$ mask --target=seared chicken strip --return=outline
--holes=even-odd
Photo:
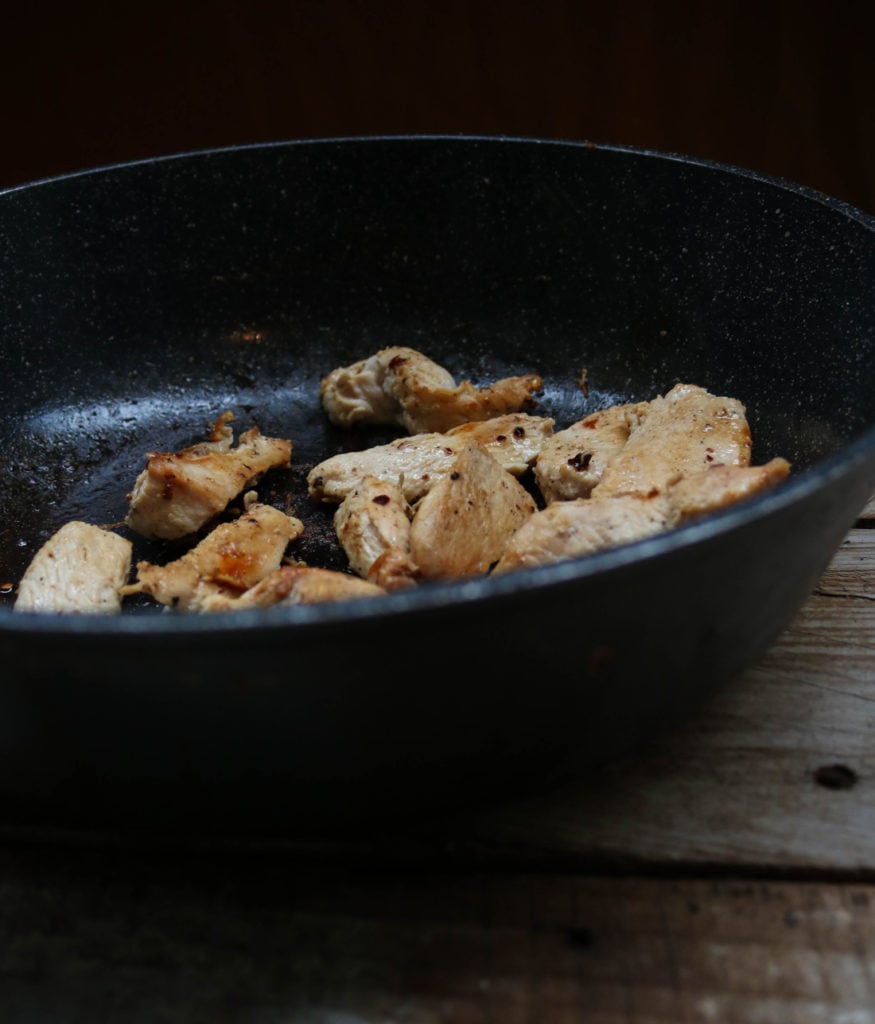
[[[231,500],[262,477],[269,469],[289,466],[292,452],[292,441],[262,436],[258,428],[254,427],[242,434],[237,447],[233,448],[233,433],[228,423],[234,417],[227,411],[215,424],[211,440],[173,453],[153,452],[148,454],[146,467],[138,477],[130,494],[126,524],[143,536],[152,538],[177,539],[194,533],[225,509]]]
[[[783,481],[789,473],[790,464],[782,458],[776,458],[762,466],[718,466],[693,473],[670,484],[663,492],[619,494],[600,497],[598,489],[588,498],[554,502],[535,514],[516,532],[494,571],[499,572],[556,562],[644,539],[739,502]]]
[[[376,584],[344,572],[300,565],[290,565],[280,567],[237,598],[227,594],[217,594],[210,598],[205,611],[223,611],[284,605],[313,604],[345,600],[361,597],[384,596],[388,592]]]
[[[540,416],[519,412],[493,417],[486,420],[466,422],[447,431],[448,436],[481,443],[501,465],[515,476],[520,476],[535,464],[542,450],[552,436],[555,421],[551,417]]]
[[[413,558],[424,580],[458,579],[486,573],[502,554],[512,536],[536,510],[536,502],[518,479],[504,469],[482,445],[470,442],[457,458],[452,472],[437,483],[417,505],[411,527],[410,543]]]
[[[121,610],[121,592],[130,571],[133,545],[128,540],[98,526],[79,521],[71,521],[62,526],[37,552],[21,579],[14,607],[14,611],[114,614]]]
[[[717,465],[745,466],[750,464],[751,436],[744,407],[738,399],[716,396],[696,385],[678,384],[665,394],[649,402],[637,425],[633,426],[627,442],[606,466],[593,494],[602,497],[612,494],[649,494],[662,491],[672,482],[691,473]]]
[[[335,368],[320,383],[320,399],[331,423],[348,428],[357,424],[399,425],[412,434],[446,431],[468,421],[485,419],[530,408],[542,386],[541,376],[533,374],[504,378],[480,389],[466,380],[458,384],[447,370],[411,347],[390,346],[348,366]]]
[[[207,610],[212,597],[219,595],[239,596],[279,567],[288,544],[302,533],[303,525],[300,520],[266,504],[255,502],[236,520],[219,525],[185,555],[163,567],[142,560],[137,565],[137,582],[126,588],[126,593],[147,593],[161,604],[188,611]]]
[[[791,465],[785,458],[777,457],[762,465],[756,466],[735,466],[723,465],[693,473],[673,483],[666,492],[677,513],[679,522],[685,522],[728,507],[753,496],[785,480],[790,473]]]
[[[372,447],[359,452],[346,452],[330,457],[317,465],[309,472],[307,479],[310,497],[315,501],[340,502],[366,475],[401,485],[406,500],[412,504],[419,500],[435,483],[451,471],[456,459],[470,440],[477,440],[508,471],[516,475],[523,473],[535,459],[541,446],[552,432],[553,419],[525,414],[513,414],[461,426],[445,433],[433,432],[399,438],[387,444]]]
[[[593,413],[564,429],[556,432],[542,444],[534,465],[535,480],[546,503],[588,497],[595,486],[599,483],[606,468],[625,446],[633,429],[638,425],[648,409],[648,402],[614,405]]]
[[[598,500],[585,498],[554,502],[532,515],[513,536],[494,569],[495,573],[558,562],[636,541],[662,532],[677,524],[676,510],[665,495],[644,496],[628,494]]]
[[[410,553],[410,530],[413,511],[397,484],[367,476],[343,500],[334,514],[334,523],[337,536],[347,556],[352,570],[359,576],[390,590],[415,585],[419,573]]]

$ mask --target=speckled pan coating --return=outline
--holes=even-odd
[[[389,439],[373,431],[359,441],[328,426],[317,403],[318,382],[327,371],[387,344],[412,344],[461,377],[480,381],[534,371],[546,379],[539,410],[564,425],[605,403],[652,398],[682,379],[740,398],[748,408],[758,462],[782,454],[795,466],[789,484],[724,515],[621,551],[503,578],[427,588],[376,602],[203,617],[169,615],[138,605],[113,621],[12,615],[12,594],[0,601],[0,824],[268,836],[367,823],[543,783],[614,756],[713,693],[759,656],[795,614],[875,485],[875,223],[868,215],[796,185],[683,157],[612,146],[508,138],[414,137],[291,142],[186,154],[67,176],[0,193],[0,453],[0,584],[16,582],[39,543],[70,517],[111,524],[124,517],[126,492],[150,449],[174,450],[199,439],[221,410],[295,443],[292,470],[269,479],[267,498],[290,494],[309,529],[301,557],[338,564],[323,511],[308,506],[304,480],[310,465],[347,445]],[[586,367],[589,395],[576,385]]]

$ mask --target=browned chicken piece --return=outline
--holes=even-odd
[[[441,433],[428,433],[400,438],[387,444],[375,446],[359,451],[344,452],[330,457],[313,467],[307,476],[308,490],[311,500],[331,503],[339,503],[368,475],[400,486],[405,499],[412,504],[424,495],[434,483],[450,471],[464,442]]]
[[[733,505],[783,481],[789,473],[790,465],[784,458],[776,458],[761,466],[718,466],[698,471],[671,484],[661,493],[644,494],[634,493],[600,497],[598,488],[590,498],[554,502],[531,517],[516,533],[494,571],[498,572],[561,561],[650,537],[707,514]]]
[[[470,439],[478,440],[507,471],[516,475],[525,472],[542,444],[552,431],[552,419],[525,414],[513,414],[453,429],[445,433],[431,432],[404,437],[357,452],[345,452],[332,456],[313,467],[307,478],[309,494],[314,501],[341,502],[365,475],[399,484],[408,503],[414,504],[439,480],[452,470],[455,461]]]
[[[194,547],[178,559],[162,567],[142,560],[137,565],[137,582],[126,588],[126,593],[146,593],[162,604],[185,611],[210,610],[210,600],[218,595],[239,596],[279,567],[288,544],[302,533],[303,525],[300,520],[266,504],[255,502],[237,519],[219,525]]]
[[[334,514],[334,525],[338,539],[346,554],[351,568],[361,578],[370,580],[388,591],[415,585],[419,574],[410,552],[410,533],[413,511],[397,484],[370,476],[364,478],[343,500]]]
[[[115,614],[121,610],[121,591],[127,580],[132,561],[132,546],[130,541],[101,527],[79,521],[70,521],[63,526],[41,546],[27,568],[19,584],[14,610],[18,612],[41,612]]]
[[[138,477],[128,498],[130,506],[125,523],[137,532],[148,538],[177,539],[193,534],[226,508],[232,499],[261,478],[270,469],[289,466],[293,444],[288,440],[262,436],[258,428],[254,427],[241,434],[237,447],[233,448],[233,434],[229,424],[233,414],[226,412],[215,423],[210,441],[192,446],[175,453],[153,452],[148,454],[146,467]]]
[[[626,443],[605,468],[593,494],[602,497],[613,494],[648,494],[658,492],[682,476],[717,465],[745,466],[750,463],[751,437],[744,407],[737,399],[716,396],[696,385],[678,384],[667,393],[650,401],[638,424],[634,426]]]
[[[451,429],[446,433],[451,437],[477,441],[513,475],[520,476],[535,464],[542,450],[552,437],[555,422],[553,418],[519,412],[507,414],[480,421],[469,421]]]
[[[486,573],[502,554],[512,536],[536,510],[535,501],[518,479],[504,469],[483,446],[471,441],[457,459],[453,471],[434,486],[416,507],[411,529],[411,553],[423,579],[434,580],[460,579]]]
[[[532,515],[513,536],[494,569],[496,573],[558,562],[640,540],[661,533],[677,524],[677,512],[666,495],[642,496],[635,493],[601,499],[585,498],[554,502]]]
[[[412,434],[446,431],[460,424],[525,410],[534,404],[535,396],[542,388],[541,376],[533,374],[504,378],[484,387],[477,387],[467,380],[458,383],[446,369],[413,348],[402,346],[390,346],[348,366],[335,368],[320,383],[320,398],[331,423],[345,427],[366,424],[399,425]]]
[[[227,611],[285,605],[317,604],[366,597],[385,596],[387,592],[377,584],[344,572],[301,565],[281,566],[260,582],[236,598],[225,595],[217,595],[211,600],[207,611]]]
[[[556,432],[543,443],[534,465],[535,480],[546,503],[588,497],[600,480],[607,466],[625,446],[633,429],[639,424],[648,407],[648,403],[631,403],[614,405],[593,413],[564,429]]]
[[[684,522],[730,506],[744,500],[785,480],[790,473],[790,463],[784,458],[777,457],[760,466],[716,466],[684,477],[670,486],[667,493],[678,513],[679,521]]]

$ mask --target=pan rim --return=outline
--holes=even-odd
[[[733,163],[673,150],[664,150],[620,142],[598,141],[587,138],[573,139],[568,137],[497,133],[398,132],[400,133],[346,134],[267,140],[189,149],[91,166],[34,179],[0,189],[0,198],[22,191],[83,177],[98,176],[114,171],[119,171],[157,164],[238,153],[333,145],[399,143],[443,142],[554,147],[587,151],[602,151],[686,164],[749,179],[793,192],[828,206],[875,231],[875,216],[848,202],[793,180]]]
[[[220,632],[271,633],[314,631],[343,622],[362,622],[435,612],[461,605],[511,601],[520,593],[546,592],[583,580],[623,571],[633,564],[667,558],[672,553],[706,543],[796,503],[848,473],[860,463],[875,463],[875,422],[839,450],[790,478],[774,489],[704,519],[631,544],[585,556],[501,575],[429,585],[382,597],[313,605],[300,605],[200,615],[159,611],[144,615],[116,615],[45,613],[16,613],[12,607],[0,607],[0,636],[40,638],[53,635],[104,640],[138,637],[210,639]],[[0,199],[69,180],[153,165],[237,153],[329,145],[436,142],[539,146],[594,150],[680,163],[779,188],[820,204],[875,233],[875,216],[848,203],[805,185],[752,169],[703,157],[619,143],[523,135],[452,133],[400,133],[326,136],[254,142],[188,150],[111,163],[45,177],[0,189]]]

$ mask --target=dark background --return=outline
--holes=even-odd
[[[214,3],[50,6],[35,4],[3,14],[0,85],[3,89],[0,187],[104,164],[214,146],[333,135],[436,132],[530,135],[657,148],[737,164],[796,181],[875,212],[875,73],[872,22],[867,6],[795,2],[725,4],[628,0],[603,5],[565,0],[495,2],[310,0],[284,3]]]

